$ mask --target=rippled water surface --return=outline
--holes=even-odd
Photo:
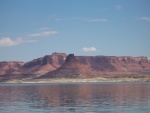
[[[0,113],[150,113],[150,83],[72,83],[74,84],[68,83],[65,83],[61,84],[0,84]]]

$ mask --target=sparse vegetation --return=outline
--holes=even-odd
[[[138,77],[140,78],[136,77],[131,77],[133,78],[129,77],[131,78],[127,77],[121,78],[122,77],[118,78],[109,78],[101,77],[97,77],[95,78],[88,78],[84,79],[78,78],[57,78],[41,79],[31,79],[27,78],[23,79],[14,79],[2,81],[2,83],[68,83],[83,82],[150,82],[150,77],[143,77],[145,78]]]

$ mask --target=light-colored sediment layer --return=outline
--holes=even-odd
[[[150,77],[142,78],[103,78],[97,77],[99,78],[92,78],[84,79],[80,79],[76,78],[76,79],[71,78],[73,79],[69,78],[59,78],[43,79],[23,79],[19,80],[17,79],[9,80],[1,83],[69,83],[84,82],[150,82]]]

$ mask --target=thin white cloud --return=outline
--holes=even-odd
[[[53,20],[58,21],[62,21],[66,19],[56,18]]]
[[[30,43],[37,42],[39,41],[37,40],[23,40],[23,43],[29,43],[32,42]]]
[[[1,38],[0,41],[0,46],[11,46],[15,45],[20,41],[13,41],[8,37],[3,37],[5,38]]]
[[[80,17],[73,17],[70,19],[75,20],[85,21],[94,22],[104,22],[109,21],[107,19],[103,18],[95,18],[91,19]]]
[[[117,10],[121,10],[123,6],[121,5],[116,5],[115,8]]]
[[[98,50],[94,47],[88,47],[90,48],[86,47],[83,47],[82,50],[84,52],[96,52]]]
[[[68,20],[78,21],[82,21],[95,22],[107,22],[108,20],[104,18],[96,18],[90,19],[83,17],[73,17],[66,19],[56,18],[53,20],[58,21],[62,21],[67,20],[70,21]]]
[[[52,20],[57,21],[65,21],[76,20],[80,20],[81,21],[85,19],[81,17],[72,17],[70,18],[55,18]]]
[[[95,22],[106,22],[108,20],[106,19],[102,19],[104,18],[100,19],[89,19],[86,21]]]
[[[150,21],[150,17],[140,17],[141,20]]]
[[[11,46],[18,45],[22,43],[35,42],[37,42],[37,40],[24,40],[21,38],[17,38],[13,40],[8,37],[4,37],[0,39],[0,46]]]
[[[36,37],[43,36],[43,37],[57,34],[59,32],[53,31],[44,31],[42,32],[30,34],[27,36]]]
[[[86,18],[82,17],[71,17],[70,20],[86,20]]]
[[[39,30],[50,30],[52,28],[45,27],[41,27],[43,28],[39,28]]]

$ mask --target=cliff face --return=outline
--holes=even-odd
[[[35,74],[39,75],[44,74],[50,71],[56,70],[58,68],[65,62],[66,58],[66,54],[64,53],[54,53],[51,55],[47,55],[43,57],[36,59],[33,60],[24,64],[22,67],[17,70],[18,71],[13,72],[13,74]]]
[[[144,74],[150,75],[150,60],[147,59],[147,57],[135,57],[123,56],[119,57],[113,56],[74,56],[74,54],[71,54],[67,56],[65,53],[54,53],[51,55],[47,55],[43,57],[35,59],[31,61],[26,63],[20,62],[0,62],[0,71],[1,79],[5,78],[6,76],[9,78],[14,77],[25,77],[28,75],[32,75],[32,74],[41,76],[41,78],[62,77],[75,78],[84,78],[95,77],[104,76],[123,75]],[[1,75],[6,74],[3,76]]]
[[[0,75],[12,73],[14,71],[15,71],[21,67],[24,63],[22,62],[0,62]]]
[[[110,56],[74,56],[73,54],[69,54],[71,55],[68,55],[64,64],[59,68],[54,71],[50,72],[45,75],[43,75],[43,79],[45,77],[65,77],[78,78],[76,77],[85,78],[92,77],[112,75],[117,74],[115,75],[122,74],[138,74],[139,72],[143,72],[146,70],[150,70],[150,64],[148,59],[146,58],[148,57],[132,57],[124,56],[120,57]]]

